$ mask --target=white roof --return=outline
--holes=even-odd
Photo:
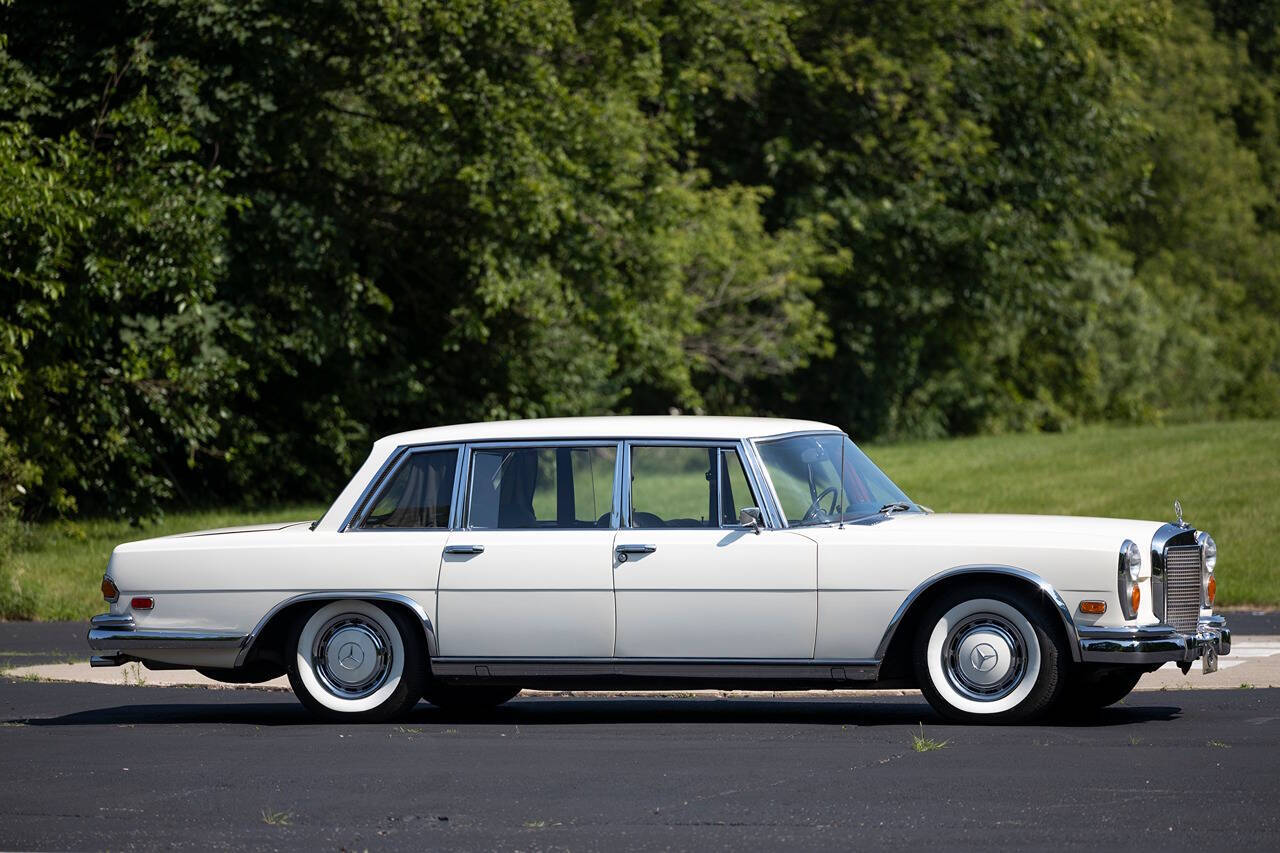
[[[598,438],[653,438],[728,439],[757,438],[801,431],[841,431],[836,426],[816,421],[774,418],[694,416],[678,415],[674,416],[621,416],[514,420],[442,426],[403,432],[380,438],[375,446],[380,447],[444,442]]]

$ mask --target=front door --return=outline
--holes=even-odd
[[[817,545],[810,539],[784,530],[767,530],[757,534],[737,523],[741,507],[759,506],[735,444],[653,444],[629,443],[629,501],[623,500],[627,525],[616,534],[613,567],[617,617],[617,658],[803,660],[813,658],[816,630]]]
[[[614,611],[611,554],[615,526],[614,485],[617,472],[618,444],[586,442],[567,444],[471,445],[465,475],[466,509],[462,528],[450,534],[441,565],[438,590],[437,631],[440,656],[490,659],[575,657],[609,658],[614,647]]]

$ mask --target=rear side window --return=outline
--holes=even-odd
[[[475,529],[606,528],[611,526],[614,481],[617,452],[615,446],[478,449],[472,452],[468,526]]]
[[[358,529],[425,529],[448,528],[458,453],[456,449],[413,453],[401,463],[385,486],[381,489]]]

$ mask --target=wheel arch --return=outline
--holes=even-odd
[[[985,580],[1040,594],[1042,605],[1058,614],[1057,624],[1075,662],[1081,661],[1080,644],[1070,610],[1052,585],[1036,573],[1014,566],[993,564],[957,566],[934,575],[919,584],[899,606],[885,631],[874,655],[881,663],[881,669],[888,674],[910,671],[910,647],[919,619],[937,597],[959,586]]]
[[[352,599],[393,605],[405,612],[420,629],[428,661],[437,654],[436,636],[430,618],[422,604],[403,594],[366,590],[340,590],[304,593],[292,596],[277,603],[260,620],[243,642],[234,664],[237,668],[284,642],[284,635],[295,616],[302,611],[314,609],[329,602]]]

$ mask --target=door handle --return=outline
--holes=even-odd
[[[449,545],[444,548],[444,554],[459,555],[473,555],[483,553],[486,548],[482,545]]]
[[[648,544],[620,544],[616,546],[616,552],[620,554],[644,554],[651,553],[656,551],[656,545]]]

